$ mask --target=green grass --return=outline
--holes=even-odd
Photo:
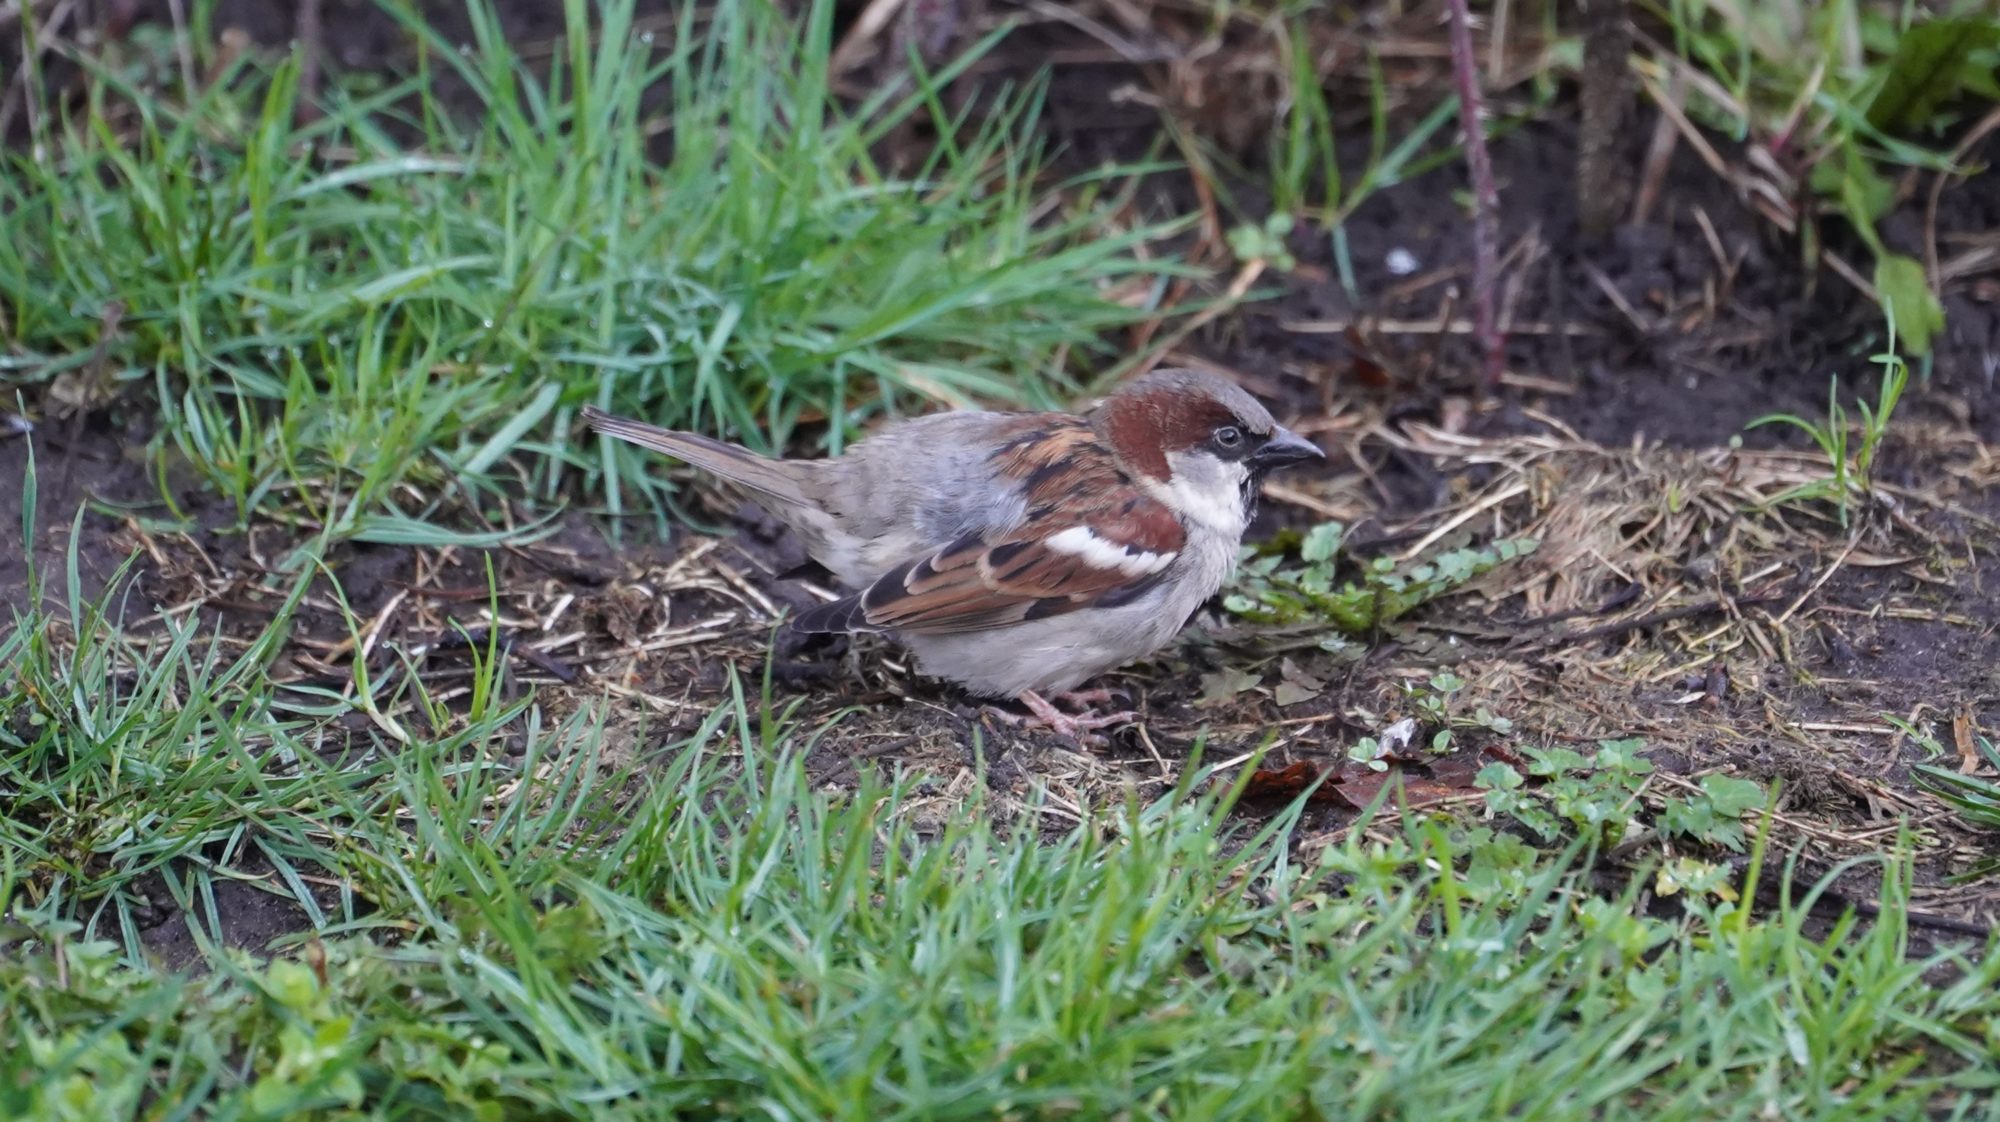
[[[1679,1118],[1911,1118],[1927,1107],[1966,1113],[1992,1087],[2000,956],[1934,987],[1923,971],[1964,961],[1907,957],[1901,880],[1891,876],[1881,925],[1841,924],[1824,943],[1807,933],[1802,900],[1753,925],[1725,902],[1696,900],[1672,920],[1641,915],[1636,892],[1595,896],[1575,853],[1551,858],[1422,817],[1299,856],[1293,812],[1257,828],[1225,818],[1226,799],[1186,792],[1120,808],[1054,840],[971,811],[920,831],[908,781],[875,782],[846,797],[813,791],[799,760],[812,734],[741,698],[657,761],[592,782],[599,727],[590,719],[536,736],[537,758],[563,779],[513,785],[514,769],[458,759],[442,740],[407,745],[361,795],[352,768],[313,776],[285,797],[367,806],[344,826],[334,869],[364,887],[375,941],[333,924],[323,943],[269,960],[215,954],[208,976],[165,974],[96,937],[66,897],[15,907],[0,968],[0,1099],[14,1118],[171,1116],[641,1118],[673,1111],[772,1118],[1194,1117]],[[5,888],[19,902],[44,870],[11,858]],[[126,794],[152,801],[137,774]]]
[[[813,3],[802,27],[763,1],[688,10],[671,35],[634,32],[630,0],[564,2],[571,43],[538,75],[481,0],[474,0],[475,43],[463,54],[406,14],[426,48],[407,83],[331,86],[318,121],[300,126],[297,63],[244,54],[203,88],[184,89],[169,51],[119,68],[91,58],[87,99],[72,113],[43,107],[30,151],[9,152],[0,197],[0,382],[30,385],[84,372],[158,397],[162,459],[190,461],[243,515],[291,505],[340,537],[388,537],[436,520],[446,502],[500,487],[550,500],[569,482],[603,485],[615,510],[623,487],[650,488],[628,449],[574,445],[574,410],[588,403],[772,446],[823,417],[833,446],[870,415],[927,401],[1055,404],[1079,361],[1101,361],[1101,332],[1147,313],[1113,300],[1109,284],[1175,269],[1133,255],[1164,228],[1110,224],[1111,172],[1053,195],[1031,134],[1039,88],[993,92],[973,121],[949,116],[937,84],[975,57],[849,108],[832,103],[825,84],[831,3]],[[876,157],[892,130],[921,120],[946,138],[920,166],[892,176]],[[436,91],[447,77],[467,91],[447,104]]]
[[[1364,152],[1356,136],[1345,135],[1336,120],[1338,97],[1329,95],[1328,82],[1348,76],[1325,73],[1313,29],[1339,17],[1321,0],[1258,0],[1252,3],[1218,0],[1206,6],[1209,21],[1218,32],[1232,24],[1267,56],[1263,61],[1278,72],[1280,92],[1264,126],[1265,150],[1252,156],[1263,165],[1254,173],[1205,138],[1188,133],[1169,116],[1166,126],[1184,134],[1179,138],[1222,205],[1240,222],[1229,239],[1237,258],[1264,257],[1287,271],[1295,264],[1285,242],[1297,221],[1308,221],[1325,231],[1337,276],[1350,301],[1362,300],[1344,223],[1376,194],[1459,158],[1459,150],[1445,131],[1458,112],[1455,94],[1407,121],[1393,120],[1395,96],[1372,49],[1366,69],[1367,144]],[[1253,198],[1240,199],[1230,189],[1231,176],[1208,174],[1207,165],[1219,166],[1268,192],[1268,210],[1260,226],[1254,213],[1261,205]],[[1226,99],[1226,78],[1208,96]]]
[[[1849,416],[1839,400],[1839,378],[1830,381],[1827,419],[1819,421],[1792,414],[1769,414],[1750,421],[1746,429],[1777,424],[1805,433],[1828,459],[1828,474],[1773,497],[1766,505],[1823,502],[1834,506],[1841,528],[1849,526],[1852,505],[1874,497],[1874,466],[1888,436],[1893,415],[1909,382],[1909,366],[1897,349],[1897,325],[1892,315],[1886,327],[1887,348],[1870,359],[1882,372],[1875,405],[1858,399],[1859,424],[1850,425]]]
[[[1387,807],[1375,827],[1316,842],[1298,804],[1264,816],[1231,814],[1234,791],[1196,765],[1170,794],[1091,809],[1089,819],[1049,836],[1038,807],[936,806],[921,777],[868,774],[852,793],[818,787],[803,764],[823,731],[741,681],[695,731],[670,741],[609,722],[601,704],[554,722],[534,698],[500,706],[491,649],[475,660],[471,701],[448,709],[413,679],[360,679],[356,696],[272,687],[264,676],[279,630],[237,655],[174,625],[145,647],[117,624],[119,593],[81,600],[73,549],[65,607],[22,615],[0,644],[0,824],[0,1109],[8,1118],[649,1118],[671,1113],[769,1118],[1205,1117],[1646,1118],[1650,1119],[1991,1117],[2000,1031],[2000,946],[1911,955],[1906,857],[1888,861],[1879,923],[1809,921],[1813,893],[1792,895],[1753,918],[1736,902],[1770,855],[1754,843],[1747,873],[1685,860],[1605,892],[1582,842],[1540,851],[1506,830]],[[256,955],[222,949],[225,881],[292,901],[301,932]],[[196,938],[204,970],[175,973],[149,957],[138,912],[149,898]],[[1643,905],[1640,889],[1673,883],[1665,910]],[[1532,791],[1514,790],[1505,813],[1526,822]],[[335,718],[355,712],[384,718],[344,733]]]

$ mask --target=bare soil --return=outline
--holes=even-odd
[[[2000,629],[1994,610],[2000,508],[2000,274],[1967,277],[1946,294],[1951,327],[1901,412],[1884,457],[1882,499],[1839,526],[1830,509],[1774,501],[1823,470],[1789,429],[1742,427],[1770,411],[1822,417],[1831,376],[1848,396],[1872,396],[1880,314],[1841,278],[1803,265],[1796,238],[1778,233],[1683,145],[1668,164],[1651,218],[1592,243],[1574,220],[1575,108],[1564,94],[1497,140],[1509,380],[1495,397],[1476,395],[1466,319],[1471,249],[1462,170],[1455,162],[1371,196],[1344,223],[1355,290],[1345,288],[1326,230],[1295,231],[1296,270],[1259,279],[1274,295],[1217,318],[1167,358],[1229,370],[1336,451],[1326,470],[1275,486],[1257,532],[1333,518],[1351,523],[1354,561],[1534,533],[1543,549],[1370,636],[1357,659],[1319,651],[1315,635],[1258,633],[1210,615],[1158,659],[1111,676],[1143,718],[1093,749],[1014,729],[944,688],[909,674],[893,647],[872,641],[804,645],[773,626],[814,594],[777,576],[802,559],[797,545],[754,510],[689,481],[733,534],[659,541],[573,513],[548,542],[496,551],[513,689],[536,688],[555,710],[602,703],[646,751],[695,728],[737,673],[803,705],[808,726],[858,705],[817,740],[808,763],[824,784],[851,784],[863,769],[903,767],[930,778],[917,813],[952,814],[977,790],[1004,807],[1043,793],[1052,830],[1119,787],[1164,791],[1201,741],[1205,761],[1244,761],[1274,736],[1266,772],[1335,773],[1312,823],[1319,840],[1339,835],[1385,780],[1346,765],[1348,747],[1411,713],[1405,688],[1449,667],[1469,684],[1454,709],[1509,717],[1511,733],[1461,730],[1458,754],[1399,766],[1411,802],[1478,808],[1471,772],[1522,745],[1643,736],[1662,771],[1648,797],[1667,795],[1711,770],[1784,782],[1780,843],[1802,855],[1802,875],[1890,846],[1907,820],[1921,843],[1918,900],[1937,939],[1961,938],[2000,921],[2000,885],[1950,881],[1972,856],[1996,848],[1911,780],[1929,750],[1884,718],[1929,730],[1954,766],[1966,734],[2000,730]],[[1127,62],[1076,27],[1041,20],[1019,32],[974,77],[1020,77],[1055,59],[1046,129],[1072,168],[1144,154],[1160,137],[1159,110],[1131,93],[1150,90],[1226,146],[1248,126],[1175,104],[1161,64]],[[273,531],[231,531],[232,516],[191,487],[175,497],[208,531],[149,536],[132,517],[93,512],[77,545],[88,592],[136,551],[135,601],[189,604],[224,627],[252,628],[273,606]],[[26,555],[58,575],[73,513],[88,499],[141,511],[160,497],[142,451],[145,421],[129,408],[69,431],[0,438],[0,478],[17,478],[32,441],[42,483],[37,541],[20,547],[19,488],[0,485],[0,600],[23,604]],[[345,546],[330,561],[354,610],[381,630],[373,657],[385,673],[411,650],[425,675],[464,674],[450,622],[484,610],[486,558],[474,552]],[[2000,171],[1946,186],[1934,231],[1921,218],[1928,180],[1913,184],[1889,237],[1913,252],[1925,236],[1961,248],[2000,230]],[[408,45],[366,2],[328,0],[323,44],[334,66],[393,67]],[[326,597],[314,597],[279,677],[337,683],[352,670],[327,652],[348,630]],[[247,904],[228,921],[230,939],[257,948],[302,929],[295,911]],[[292,5],[225,4],[221,20],[274,44],[293,36]],[[1165,213],[1202,204],[1191,175],[1155,176],[1142,201]],[[1445,89],[1437,58],[1417,55],[1399,71],[1411,104]],[[501,5],[526,38],[556,34],[544,3]],[[1204,702],[1204,677],[1227,667],[1259,675],[1256,686]],[[169,961],[186,961],[184,926],[163,913],[156,946]],[[1835,896],[1865,906],[1873,871],[1845,873]],[[1265,205],[1248,179],[1224,184],[1249,215]],[[1866,260],[1831,222],[1820,231],[1833,250]],[[1653,129],[1645,118],[1630,141],[1635,165]],[[1224,52],[1213,80],[1235,80]]]

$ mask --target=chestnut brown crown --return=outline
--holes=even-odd
[[[1170,453],[1210,454],[1225,462],[1243,461],[1254,476],[1290,463],[1325,457],[1317,446],[1277,424],[1267,408],[1234,382],[1213,373],[1181,369],[1155,370],[1119,388],[1088,415],[1091,421],[1124,463],[1155,480],[1166,481],[1172,472],[1168,459]]]

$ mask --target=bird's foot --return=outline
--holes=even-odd
[[[1129,696],[1122,691],[1102,687],[1093,689],[1078,691],[1070,691],[1051,695],[1051,700],[1058,701],[1074,710],[1086,710],[1093,706],[1109,704],[1115,701],[1129,704]]]
[[[1032,715],[1025,717],[996,712],[1001,719],[1017,726],[1039,725],[1081,745],[1105,744],[1104,738],[1095,734],[1095,730],[1132,723],[1138,719],[1138,713],[1130,711],[1066,714],[1033,691],[1024,691],[1017,697]],[[1056,695],[1066,700],[1088,704],[1094,698],[1099,701],[1111,700],[1110,691],[1096,690],[1079,694],[1075,693]]]

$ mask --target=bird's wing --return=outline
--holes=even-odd
[[[1022,489],[1028,510],[1018,524],[968,533],[934,551],[902,563],[854,595],[808,610],[793,622],[798,630],[831,632],[874,631],[937,633],[986,630],[1093,606],[1122,604],[1159,583],[1185,545],[1186,529],[1168,507],[1139,488],[1085,431],[1041,435],[995,453],[1003,474]]]

